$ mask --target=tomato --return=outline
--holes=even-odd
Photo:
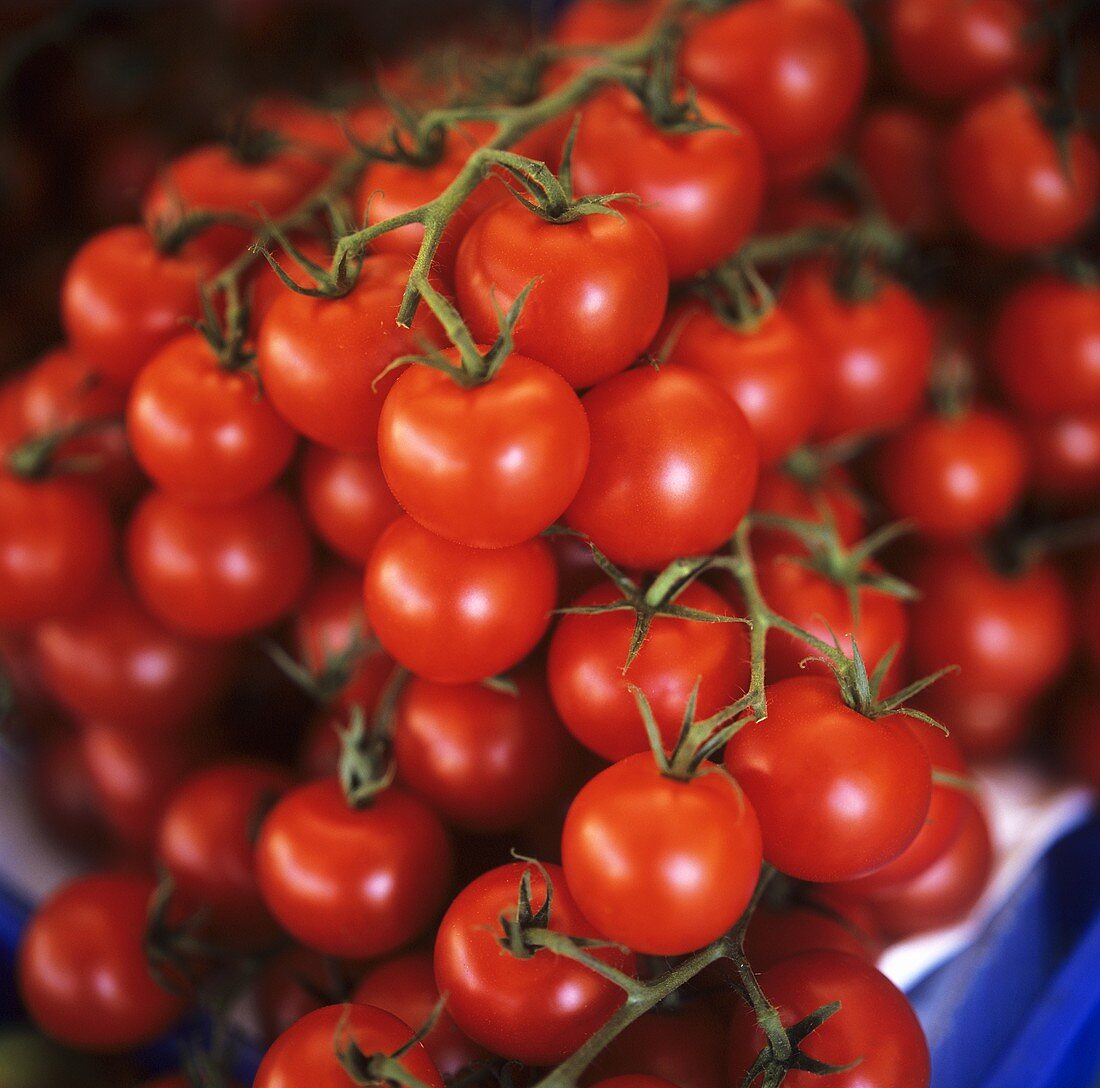
[[[767,160],[768,178],[783,183],[810,176],[831,156],[860,103],[867,77],[868,49],[857,19],[844,4],[834,0],[747,0],[693,25],[685,42],[682,61],[685,79],[743,119],[758,135]]]
[[[637,36],[650,27],[668,0],[627,0],[579,0],[563,8],[553,27],[552,34],[553,41],[562,45],[580,45],[618,43]]]
[[[398,1017],[404,1022],[418,1029],[428,1022],[440,998],[435,979],[432,953],[427,951],[418,951],[395,956],[376,965],[363,978],[354,992],[353,1001],[380,1008]],[[433,1027],[423,1038],[424,1048],[443,1077],[449,1079],[462,1070],[489,1057],[485,1051],[462,1034],[444,1006]]]
[[[363,958],[391,953],[422,934],[441,908],[449,885],[452,862],[448,835],[437,817],[419,800],[398,787],[386,788],[361,810],[348,805],[336,776],[300,785],[285,794],[264,820],[256,845],[256,870],[262,895],[269,910],[292,936],[312,949],[331,955]]]
[[[610,939],[650,955],[682,955],[708,944],[736,923],[752,896],[761,865],[761,833],[753,807],[730,776],[716,771],[685,781],[663,774],[651,752],[641,752],[622,760],[596,775],[580,792],[569,809],[562,837],[563,867],[570,891],[587,918]]]
[[[705,554],[721,546],[732,534],[750,505],[757,474],[757,455],[753,435],[740,409],[706,376],[682,367],[661,369],[643,367],[608,378],[581,399],[589,419],[591,446],[588,468],[578,494],[565,513],[566,523],[587,535],[612,562],[625,567],[659,569],[676,557]]]
[[[355,287],[346,295],[338,299],[312,298],[287,290],[275,301],[261,325],[256,348],[256,361],[264,390],[277,410],[298,432],[315,441],[347,453],[364,454],[375,452],[377,425],[384,398],[396,380],[394,373],[380,379],[383,369],[400,356],[420,353],[428,346],[443,342],[440,330],[431,317],[418,317],[410,330],[397,326],[395,318],[409,273],[408,261],[389,254],[369,257],[363,263]]]
[[[266,259],[258,262],[248,280],[249,304],[248,317],[250,334],[254,339],[273,304],[291,291]],[[296,250],[302,255],[324,269],[330,268],[333,261],[333,247],[331,243],[309,235],[294,234],[290,237]],[[269,250],[283,272],[299,287],[314,288],[314,278],[281,246],[271,245]]]
[[[216,267],[207,258],[187,247],[177,255],[159,253],[151,235],[140,226],[118,226],[94,236],[77,252],[66,272],[61,291],[61,320],[68,340],[78,357],[116,386],[127,388],[146,361],[174,338],[186,332],[186,321],[201,317],[199,282],[213,273]]]
[[[537,1065],[553,1065],[570,1055],[622,1005],[625,993],[616,985],[582,965],[539,948],[525,958],[516,958],[499,945],[502,916],[515,924],[521,876],[528,867],[520,862],[489,870],[462,890],[452,903],[439,926],[434,949],[435,978],[440,991],[448,995],[448,1011],[465,1035],[502,1056]],[[570,894],[560,867],[547,865],[553,888],[548,928],[574,937],[593,938],[600,936],[586,920]],[[632,972],[634,958],[615,948],[596,948],[591,953],[620,970]],[[536,913],[545,904],[546,882],[539,870],[530,866],[531,906]]]
[[[948,675],[914,698],[914,706],[949,728],[953,739],[957,741],[968,758],[976,760],[996,759],[1017,749],[1036,724],[1035,700],[1000,690],[971,690],[962,683],[952,683],[953,677]]]
[[[278,134],[294,146],[315,152],[321,160],[338,158],[351,152],[351,147],[341,122],[340,114],[289,96],[271,95],[252,104],[248,112],[248,122],[258,130]]]
[[[893,281],[881,281],[873,297],[849,302],[835,291],[826,266],[808,263],[794,270],[783,298],[792,316],[801,321],[818,342],[825,383],[823,398],[825,410],[817,429],[817,437],[826,440],[858,436],[894,429],[917,411],[924,393],[932,359],[933,329],[929,314],[905,288]]]
[[[1069,414],[1050,420],[1034,420],[1026,427],[1034,487],[1044,497],[1069,505],[1086,504],[1100,492],[1100,412],[1084,414]]]
[[[49,621],[38,626],[34,632],[35,657],[53,697],[80,718],[100,718],[158,736],[185,725],[223,690],[232,662],[232,652],[220,645],[191,641],[167,629],[145,611],[121,579],[109,578],[87,607],[73,617]]]
[[[157,836],[156,856],[173,881],[173,896],[187,913],[202,912],[204,934],[243,950],[260,949],[279,940],[281,931],[264,906],[256,881],[253,859],[253,832],[266,811],[291,784],[291,776],[280,768],[255,761],[241,760],[217,764],[191,775],[173,794],[161,820]]]
[[[764,164],[758,138],[737,111],[724,109],[705,97],[698,100],[699,114],[719,127],[690,132],[662,129],[649,117],[642,102],[623,87],[613,87],[602,91],[583,106],[573,152],[573,180],[577,196],[634,193],[641,202],[632,210],[651,226],[664,247],[671,280],[686,279],[732,255],[754,228],[763,204]],[[593,300],[585,299],[586,311]]]
[[[610,760],[649,750],[648,739],[630,685],[637,686],[647,696],[666,745],[672,748],[678,736],[689,697],[698,679],[697,718],[705,718],[734,702],[747,688],[749,651],[747,626],[737,622],[704,622],[659,615],[653,619],[649,632],[627,673],[623,671],[635,623],[635,613],[630,609],[591,614],[567,614],[560,619],[550,639],[547,674],[553,702],[570,732],[587,748]],[[735,609],[714,590],[696,581],[678,595],[675,604],[720,616],[735,616]],[[570,603],[577,608],[608,604],[621,600],[619,591],[606,581]]]
[[[562,783],[566,753],[566,735],[555,715],[543,682],[529,674],[517,676],[518,693],[494,691],[480,684],[440,684],[413,676],[401,693],[394,724],[393,745],[400,780],[435,809],[450,823],[474,832],[494,832],[514,829],[538,814]]]
[[[551,553],[544,540],[536,538],[511,547],[489,550],[470,548],[438,538],[406,516],[395,521],[382,535],[367,566],[364,586],[367,620],[384,648],[400,663],[424,678],[444,683],[469,682],[506,671],[524,658],[536,645],[547,628],[556,597],[556,574]]]
[[[784,906],[772,907],[765,900],[756,907],[746,933],[745,954],[755,973],[767,970],[785,959],[803,952],[831,950],[852,954],[872,965],[882,950],[871,910],[862,904],[845,902],[842,910],[837,910],[830,900],[818,901],[811,893],[806,902],[795,900]]]
[[[931,795],[930,759],[901,714],[870,719],[844,705],[836,681],[822,677],[797,677],[767,686],[767,719],[748,723],[726,745],[725,764],[755,808],[762,833],[765,859],[789,875],[811,881],[852,879],[873,871],[898,856],[918,834],[928,814]]]
[[[783,469],[772,469],[761,473],[753,503],[754,510],[760,513],[821,523],[824,512],[831,519],[842,544],[850,548],[866,535],[866,513],[852,476],[841,466],[830,466],[818,480],[803,480]],[[805,547],[790,533],[774,529],[756,529],[752,535],[753,544],[763,550],[783,551],[792,554]]]
[[[1066,243],[1085,225],[1094,212],[1100,193],[1100,152],[1088,135],[1078,130],[1068,134],[1068,168],[1064,164],[1054,137],[1046,128],[1030,97],[1022,88],[1008,87],[978,101],[964,112],[946,138],[945,171],[947,191],[955,212],[967,229],[982,242],[1006,252],[1026,252]]]
[[[299,946],[292,946],[267,959],[260,973],[255,990],[256,1003],[263,1039],[268,1043],[312,1011],[345,999],[350,991],[347,967],[330,958]]]
[[[455,273],[457,304],[476,340],[491,344],[499,331],[495,304],[506,313],[529,282],[536,281],[514,330],[515,350],[554,369],[576,388],[585,388],[630,366],[647,347],[661,321],[668,295],[667,264],[662,243],[640,212],[624,201],[609,206],[612,214],[589,214],[564,224],[544,220],[516,201],[492,205],[474,221],[459,247]],[[576,335],[577,319],[583,320],[584,335]]]
[[[391,1055],[410,1042],[414,1029],[391,1014],[367,1004],[328,1005],[310,1013],[292,1025],[277,1038],[264,1056],[253,1082],[253,1088],[298,1088],[307,1083],[313,1088],[345,1088],[352,1082],[339,1060],[339,1051],[353,1042],[364,1055],[379,1053]],[[415,1042],[399,1060],[409,1074],[430,1088],[443,1088],[443,1080],[421,1042]]]
[[[81,857],[96,861],[110,856],[111,832],[100,809],[79,736],[65,731],[48,737],[38,738],[28,754],[29,801],[34,817],[51,838]]]
[[[998,316],[992,332],[990,358],[998,378],[1018,409],[1029,416],[1052,419],[1063,414],[1100,414],[1100,284],[1078,283],[1046,273],[1030,278],[1009,295]]]
[[[971,537],[994,527],[1008,516],[1023,493],[1027,478],[1028,458],[1025,441],[1018,428],[1007,417],[987,409],[971,408],[958,415],[921,415],[890,436],[878,455],[881,492],[893,517],[911,522],[922,535],[942,539]]]
[[[105,1053],[119,1052],[151,1041],[174,1024],[186,1008],[186,999],[160,986],[152,977],[143,947],[147,908],[155,886],[151,879],[139,875],[102,874],[78,878],[64,885],[38,908],[23,934],[18,953],[18,982],[20,994],[34,1022],[54,1039],[83,1050]]]
[[[1048,51],[1044,40],[1032,32],[1035,12],[1024,0],[973,0],[961,4],[951,0],[891,0],[886,6],[886,30],[891,56],[905,86],[925,97],[939,103],[957,103],[1031,76],[1037,72]]]
[[[301,462],[300,487],[305,513],[315,533],[342,558],[357,565],[364,566],[383,530],[401,514],[401,509],[389,490],[375,453],[347,454],[309,443]]]
[[[137,376],[127,405],[127,433],[137,459],[147,474],[166,493],[194,505],[234,505],[257,494],[273,483],[290,461],[295,446],[295,433],[262,396],[257,377],[245,370],[224,369],[202,335],[195,333],[177,338],[152,359]]]
[[[557,373],[538,361],[513,353],[492,380],[469,389],[462,386],[452,376],[425,366],[413,366],[402,373],[386,398],[378,425],[379,462],[392,492],[407,513],[423,527],[441,537],[469,547],[498,548],[519,544],[537,535],[560,516],[578,492],[588,462],[589,436],[585,412],[575,393]],[[457,369],[461,366],[457,350],[444,353],[443,358]]]
[[[151,612],[173,629],[186,634],[215,638],[245,634],[270,624],[290,610],[305,590],[311,567],[308,535],[291,501],[278,491],[267,491],[226,509],[190,507],[171,496],[154,491],[140,504],[128,527],[127,548],[129,569],[142,600]]]
[[[917,1017],[904,995],[886,977],[862,959],[843,952],[825,950],[800,953],[761,973],[758,981],[765,995],[777,1010],[784,1026],[790,1027],[823,1006],[839,1000],[840,1009],[798,1045],[806,1056],[835,1066],[859,1062],[848,1071],[828,1075],[833,1088],[928,1088],[931,1073],[928,1045]],[[768,1042],[749,1005],[738,1005],[730,1031],[730,1083],[738,1085]],[[782,1083],[790,1088],[808,1088],[822,1081],[816,1073],[797,1070],[787,1074]]]

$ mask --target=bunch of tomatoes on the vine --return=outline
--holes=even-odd
[[[344,1085],[665,1088],[809,1085],[916,1088],[930,1083],[929,1050],[912,1008],[874,963],[887,942],[959,921],[981,897],[994,856],[973,762],[1033,749],[1100,785],[1100,524],[1100,280],[1093,260],[1100,173],[1094,87],[1072,76],[1099,41],[1087,7],[1068,0],[879,0],[855,10],[836,0],[576,0],[541,44],[452,63],[392,65],[363,100],[338,112],[278,98],[258,102],[225,143],[198,146],[167,164],[143,198],[144,222],[102,230],[72,256],[59,299],[66,343],[0,385],[0,647],[5,708],[45,824],[98,867],[57,890],[32,916],[19,951],[19,991],[35,1026],[65,1047],[110,1056],[142,1048],[199,1010],[212,1030],[158,1086],[228,1085],[229,1010],[249,1006],[265,1042],[256,1088]]]

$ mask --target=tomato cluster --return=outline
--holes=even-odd
[[[73,256],[61,295],[66,344],[0,386],[0,660],[17,705],[44,819],[103,868],[60,889],[33,916],[19,952],[20,993],[35,1023],[68,1045],[111,1055],[149,1043],[209,994],[251,992],[268,1042],[256,1088],[373,1083],[438,1088],[456,1076],[575,1083],[626,1088],[726,1088],[755,1082],[896,1088],[929,1084],[928,1047],[908,1002],[873,965],[885,942],[959,920],[981,897],[994,855],[972,761],[1016,752],[1046,706],[1071,708],[1061,739],[1078,770],[1100,785],[1099,629],[1100,555],[1092,544],[1100,485],[1100,281],[1084,257],[1100,184],[1100,156],[1058,77],[1057,11],[1032,25],[1025,4],[887,0],[870,10],[882,56],[841,0],[744,0],[736,5],[578,0],[553,28],[557,49],[501,58],[492,80],[464,71],[448,95],[395,68],[389,93],[341,119],[302,104],[262,110],[267,130],[179,155],[144,196],[144,223],[103,230]],[[953,284],[981,282],[963,306]]]

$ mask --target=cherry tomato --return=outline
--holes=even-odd
[[[83,1050],[105,1053],[120,1052],[151,1041],[174,1024],[186,1008],[186,999],[160,986],[151,974],[143,946],[147,909],[155,885],[151,879],[139,875],[102,874],[79,878],[64,885],[38,908],[23,934],[18,953],[18,985],[23,1000],[34,1022],[53,1038]]]
[[[544,541],[537,538],[510,547],[490,550],[470,548],[438,538],[406,516],[395,521],[381,536],[365,572],[365,596],[367,620],[386,651],[412,671],[428,679],[444,683],[469,682],[506,671],[524,658],[537,645],[547,627],[556,596],[556,574],[552,556]]]
[[[869,873],[898,856],[919,832],[927,816],[931,797],[931,769],[928,755],[900,714],[870,719],[844,705],[836,681],[822,677],[798,677],[767,686],[767,719],[747,722],[726,746],[725,764],[756,809],[763,838],[765,859],[792,877],[814,881],[850,879]]]
[[[1044,497],[1069,506],[1086,505],[1100,493],[1100,412],[1084,414],[1069,414],[1050,420],[1033,420],[1026,428],[1035,489]]]
[[[805,902],[796,900],[784,906],[771,908],[766,901],[756,906],[746,933],[745,943],[746,956],[755,973],[768,970],[785,959],[803,952],[833,950],[855,955],[872,965],[882,950],[882,943],[876,938],[877,928],[870,908],[858,903],[844,903],[844,910],[837,910],[829,900],[819,901],[811,897]]]
[[[498,548],[520,544],[541,532],[561,515],[577,493],[588,463],[589,435],[585,412],[575,393],[557,373],[538,361],[513,353],[490,381],[469,389],[452,376],[425,366],[413,366],[402,373],[386,398],[378,425],[378,458],[391,491],[408,514],[422,526],[441,537],[469,547]],[[442,358],[459,369],[458,351],[448,351]]]
[[[363,958],[391,953],[422,934],[443,904],[451,873],[451,848],[444,826],[424,803],[397,787],[386,788],[361,810],[349,806],[336,777],[303,784],[285,794],[263,822],[256,845],[256,869],[261,892],[269,910],[292,936],[309,947],[330,955]]]
[[[677,557],[704,554],[722,545],[732,534],[749,507],[757,475],[756,444],[743,414],[709,377],[683,367],[656,370],[644,366],[607,379],[586,394],[582,401],[589,418],[591,449],[586,475],[564,518],[570,526],[586,534],[611,561],[627,568],[658,569]]]
[[[580,964],[539,948],[525,958],[516,958],[499,945],[502,916],[516,923],[521,876],[528,867],[516,862],[486,872],[461,891],[446,912],[437,932],[434,955],[435,975],[440,992],[448,994],[448,1010],[459,1028],[470,1038],[502,1056],[537,1065],[554,1065],[575,1051],[625,1000],[621,988]],[[548,928],[575,937],[599,937],[570,895],[560,867],[547,865],[546,869],[553,887]],[[596,948],[592,953],[619,970],[632,971],[634,958],[615,948]],[[547,892],[545,879],[538,869],[530,866],[531,908],[537,912],[544,904]]]
[[[772,469],[761,473],[753,503],[754,510],[760,513],[820,523],[825,515],[831,520],[842,544],[850,548],[866,535],[866,512],[853,479],[843,466],[830,466],[818,479],[801,480],[785,469]],[[781,530],[756,528],[752,535],[753,544],[763,552],[772,551],[794,554],[805,548],[795,536]]]
[[[995,759],[1017,749],[1036,723],[1035,700],[1000,690],[971,690],[960,683],[951,683],[953,677],[948,675],[914,698],[914,706],[946,726],[968,758],[975,760]]]
[[[553,27],[552,39],[562,45],[581,45],[618,43],[637,36],[652,24],[668,0],[641,0],[625,3],[620,0],[579,0],[563,8]]]

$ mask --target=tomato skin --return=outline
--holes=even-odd
[[[764,189],[764,162],[757,136],[740,114],[701,97],[697,104],[702,117],[723,127],[688,133],[661,130],[652,122],[638,98],[624,88],[616,87],[600,92],[583,107],[573,153],[573,180],[577,196],[623,192],[636,194],[641,201],[632,211],[650,225],[664,247],[671,280],[685,279],[712,266],[734,253],[752,231],[761,211]]]
[[[751,0],[699,21],[686,38],[683,54],[685,80],[741,117],[757,133],[767,159],[767,174],[772,181],[787,183],[810,175],[829,158],[861,101],[868,70],[868,49],[858,22],[844,5],[833,0]]]
[[[650,26],[665,5],[666,0],[642,0],[636,3],[623,3],[619,0],[579,0],[562,9],[552,29],[552,41],[562,45],[608,44],[625,41],[637,35]]]
[[[1008,515],[1024,491],[1028,469],[1027,447],[1019,430],[1005,415],[974,407],[957,417],[922,414],[890,436],[880,451],[878,464],[882,494],[893,517],[913,523],[921,535],[938,539],[968,538],[993,527]]]
[[[424,932],[442,905],[449,885],[452,863],[451,848],[445,828],[426,805],[400,788],[392,787],[377,795],[367,807],[356,811],[347,804],[336,776],[300,785],[285,794],[264,820],[256,845],[255,864],[261,892],[268,909],[290,934],[306,946],[327,954],[351,958],[365,958],[392,953]]]
[[[999,380],[1017,408],[1028,416],[1051,420],[1064,414],[1100,414],[1100,285],[1074,282],[1044,273],[1029,279],[1010,294],[994,324],[990,350],[991,362]]]
[[[258,630],[287,613],[304,593],[310,574],[311,560],[308,535],[291,500],[278,491],[267,491],[232,507],[195,508],[161,492],[152,492],[137,509],[128,527],[127,552],[130,572],[143,603],[169,627],[184,634],[213,638],[231,637]]]
[[[127,432],[136,457],[144,470],[163,491],[194,505],[232,505],[257,494],[273,483],[289,462],[295,446],[295,433],[262,396],[256,377],[244,370],[230,371],[222,368],[206,340],[198,333],[179,336],[142,368],[133,385],[127,407]]]
[[[876,938],[877,930],[871,910],[862,904],[845,904],[843,910],[837,910],[828,900],[818,906],[813,899],[806,903],[793,902],[785,908],[776,909],[763,902],[755,909],[746,933],[745,954],[755,973],[765,971],[786,959],[803,952],[832,950],[857,956],[872,966],[882,950],[882,942]]]
[[[641,752],[623,759],[595,776],[580,792],[569,809],[562,836],[563,868],[572,894],[587,918],[610,939],[650,955],[683,955],[712,942],[733,925],[747,906],[759,875],[761,860],[761,834],[754,810],[733,779],[721,772],[705,774],[686,782],[663,775],[651,752]]]
[[[515,919],[520,879],[527,865],[515,862],[489,871],[465,887],[452,903],[439,926],[434,949],[435,976],[440,992],[448,994],[448,1010],[463,1033],[497,1054],[535,1065],[554,1065],[576,1050],[624,1002],[623,990],[581,965],[540,949],[527,959],[516,959],[496,942],[502,914]],[[573,900],[559,866],[546,865],[553,887],[549,928],[575,937],[599,937]],[[592,950],[600,959],[631,974],[634,958],[613,948]],[[537,911],[545,900],[545,882],[539,870],[531,866],[532,907]]]
[[[316,442],[355,455],[375,452],[377,425],[384,399],[397,377],[392,373],[378,381],[383,370],[399,356],[423,352],[425,341],[432,346],[443,342],[440,328],[422,306],[410,330],[397,326],[395,319],[409,273],[408,261],[395,255],[381,254],[365,259],[355,286],[347,295],[336,299],[315,299],[286,290],[274,303],[260,326],[255,357],[266,396],[295,430]]]
[[[330,958],[295,944],[265,960],[254,990],[262,1040],[269,1043],[306,1015],[329,1004],[343,1000],[349,992],[346,965],[337,964]]]
[[[761,467],[772,466],[807,441],[824,407],[818,391],[817,351],[815,343],[781,305],[771,309],[756,327],[743,330],[724,322],[700,301],[686,301],[673,308],[665,322],[664,331],[677,337],[665,362],[703,372],[717,381],[743,413],[756,441]]]
[[[581,398],[589,419],[591,447],[587,472],[577,495],[564,516],[568,525],[586,534],[612,562],[622,567],[656,570],[678,557],[705,554],[720,546],[732,534],[749,507],[757,475],[757,452],[751,430],[739,408],[706,376],[682,367],[654,370],[646,366],[608,378]]]
[[[810,521],[822,521],[822,506],[834,523],[840,542],[850,548],[866,535],[866,514],[856,489],[855,482],[843,466],[831,466],[818,482],[803,482],[780,468],[761,472],[752,506],[757,512]],[[755,529],[752,536],[753,546],[765,551],[781,551],[792,554],[805,547],[797,538],[780,529]]]
[[[625,202],[612,206],[616,215],[592,214],[563,225],[545,221],[516,201],[492,205],[473,222],[459,249],[454,277],[458,307],[476,339],[491,344],[497,336],[498,321],[492,300],[506,313],[532,278],[539,280],[527,300],[514,333],[515,351],[550,366],[575,388],[585,388],[630,366],[648,345],[658,327],[667,302],[668,288],[667,260],[660,240],[640,214]],[[577,335],[575,322],[583,313],[584,335]]]
[[[971,690],[960,683],[950,683],[955,677],[947,676],[920,694],[914,701],[914,706],[947,726],[967,757],[975,761],[995,759],[1016,750],[1036,724],[1034,700],[1000,690]]]
[[[783,298],[789,310],[818,341],[825,385],[823,396],[825,409],[815,435],[824,441],[894,429],[919,409],[930,368],[934,336],[930,315],[904,287],[893,281],[882,282],[873,298],[849,303],[834,290],[826,267],[810,263],[794,269]]]
[[[863,1058],[853,1069],[829,1075],[835,1088],[928,1088],[931,1074],[928,1045],[917,1017],[904,995],[886,977],[862,959],[844,952],[823,950],[800,953],[773,966],[759,976],[761,989],[778,1011],[783,1025],[788,1028],[819,1008],[839,999],[842,1008],[801,1042],[800,1048],[806,1055],[829,1064],[844,1065]],[[767,1041],[748,1004],[739,1003],[734,1014],[730,1037],[730,1084],[739,1084]],[[789,1073],[782,1082],[792,1088],[807,1088],[820,1082],[818,1074],[797,1070]]]
[[[1020,89],[1009,87],[979,100],[962,115],[948,135],[945,147],[945,175],[948,194],[957,217],[976,238],[997,249],[1011,253],[1032,251],[1067,242],[1088,222],[1100,197],[1100,152],[1087,134],[1076,130],[1068,136],[1069,171],[1064,170],[1055,140],[1041,122],[1029,97]]]
[[[378,542],[366,569],[364,588],[367,619],[385,649],[398,662],[427,679],[443,683],[467,683],[504,672],[527,656],[546,631],[556,598],[556,573],[552,555],[544,540],[537,538],[510,547],[490,550],[470,548],[438,538],[406,516],[392,523]]]
[[[1033,420],[1026,429],[1032,468],[1033,485],[1038,493],[1060,505],[1073,507],[1090,502],[1100,491],[1100,412],[1084,414],[1069,414],[1050,420]]]
[[[122,388],[128,387],[145,362],[172,339],[187,331],[184,321],[201,317],[199,281],[215,271],[216,265],[188,248],[178,256],[160,255],[150,234],[140,226],[118,226],[102,232],[85,243],[69,265],[61,289],[61,317],[66,336],[75,353],[111,383]]]
[[[141,875],[100,874],[74,879],[52,895],[34,914],[23,935],[19,948],[17,969],[20,994],[35,1023],[53,1038],[80,1049],[100,1053],[117,1053],[150,1041],[170,1027],[185,1011],[186,1000],[160,986],[151,975],[142,945],[148,904],[155,882]]]
[[[822,677],[798,677],[767,685],[767,719],[746,724],[726,746],[725,765],[749,798],[759,818],[766,860],[789,875],[817,882],[851,879],[869,873],[897,857],[917,835],[927,816],[931,797],[931,767],[927,753],[899,714],[870,720],[843,704],[836,681]]]
[[[386,398],[378,426],[379,462],[392,492],[407,513],[423,527],[441,537],[469,547],[498,548],[519,544],[537,535],[561,515],[578,491],[588,463],[589,435],[585,412],[575,393],[551,367],[521,355],[510,355],[492,381],[466,389],[449,375],[425,366],[412,366],[402,373]],[[458,369],[460,362],[457,350],[443,353],[443,358]]]
[[[270,264],[265,260],[258,263],[247,282],[250,300],[248,318],[250,336],[254,339],[275,302],[291,291]],[[294,247],[299,253],[323,268],[329,268],[333,262],[332,245],[311,235],[300,236],[296,234],[291,236]],[[272,255],[285,274],[298,286],[308,288],[315,286],[313,278],[284,247],[272,248]]]
[[[392,1014],[369,1005],[348,1003],[323,1007],[308,1014],[292,1025],[276,1039],[263,1057],[252,1088],[300,1088],[307,1083],[313,1088],[345,1088],[351,1081],[337,1057],[337,1044],[355,1043],[364,1054],[382,1053],[391,1055],[407,1044],[415,1030]],[[421,1042],[417,1042],[399,1059],[409,1073],[430,1088],[443,1088],[443,1080]]]
[[[654,617],[647,636],[625,676],[623,670],[636,618],[632,610],[588,614],[566,614],[560,618],[550,640],[547,674],[553,702],[568,730],[587,748],[612,761],[650,748],[630,685],[638,686],[647,697],[667,746],[674,745],[683,721],[684,710],[696,681],[700,680],[696,716],[704,719],[736,700],[747,688],[749,652],[747,626],[736,622],[702,622],[662,616]],[[722,616],[736,615],[734,608],[714,590],[696,581],[675,598],[680,605]],[[614,603],[622,597],[614,586],[605,581],[570,604],[579,607]]]

